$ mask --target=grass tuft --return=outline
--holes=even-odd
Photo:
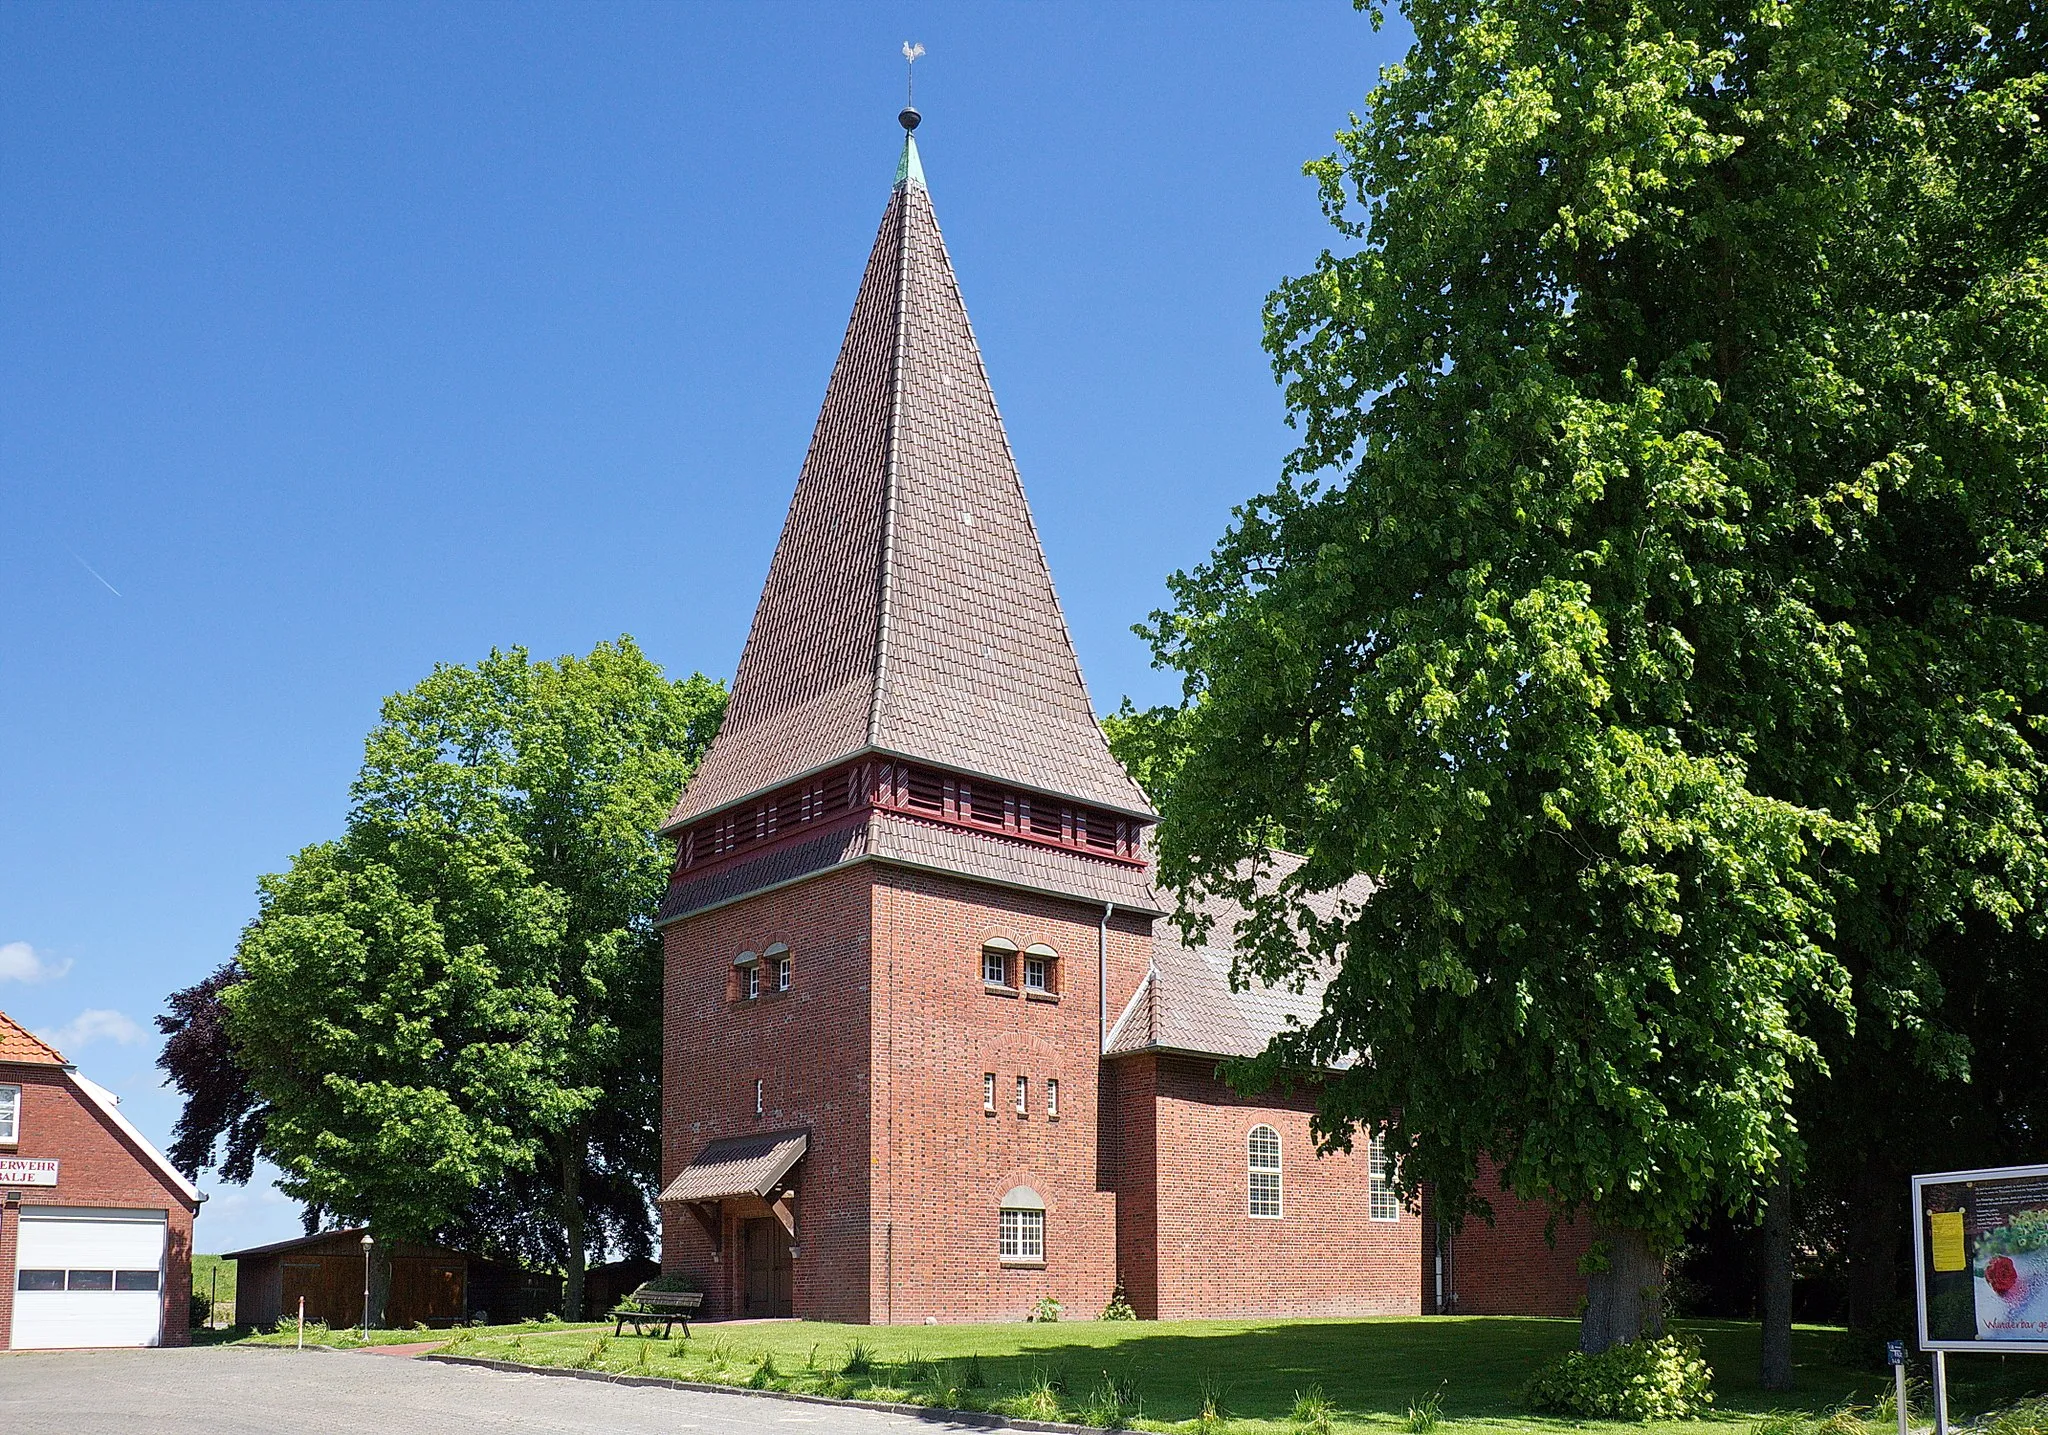
[[[1326,1395],[1321,1385],[1317,1384],[1297,1392],[1289,1418],[1296,1428],[1306,1435],[1332,1435],[1335,1407]]]

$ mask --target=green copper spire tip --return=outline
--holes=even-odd
[[[926,183],[914,137],[906,134],[904,147],[896,175],[896,183],[900,184],[910,182],[924,188]]]

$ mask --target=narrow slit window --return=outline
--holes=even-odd
[[[757,1078],[754,1084],[755,1086],[754,1096],[756,1115],[760,1116],[764,1114],[764,1079]]]
[[[1049,1078],[1046,1083],[1047,1099],[1047,1115],[1049,1119],[1057,1119],[1059,1115],[1059,1080]]]
[[[1016,1079],[1015,1111],[1018,1116],[1023,1117],[1028,1115],[1029,1096],[1028,1091],[1028,1077],[1020,1075]]]
[[[0,1145],[16,1145],[19,1140],[21,1089],[18,1085],[0,1085]]]
[[[983,1108],[985,1112],[993,1114],[997,1108],[997,1079],[995,1073],[985,1073],[983,1077]]]

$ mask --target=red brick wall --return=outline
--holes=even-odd
[[[1450,1296],[1448,1313],[1471,1315],[1533,1315],[1577,1317],[1587,1287],[1577,1264],[1591,1242],[1589,1224],[1583,1219],[1557,1222],[1553,1241],[1545,1239],[1552,1213],[1546,1205],[1523,1201],[1498,1189],[1493,1167],[1482,1165],[1479,1185],[1492,1207],[1492,1222],[1469,1216],[1450,1238],[1446,1285]]]
[[[21,1187],[25,1205],[165,1210],[168,1216],[164,1295],[163,1342],[169,1346],[189,1343],[193,1209],[150,1160],[103,1117],[95,1106],[67,1080],[61,1069],[46,1066],[0,1065],[0,1083],[22,1087],[21,1142],[5,1154],[60,1161],[59,1182],[55,1187]],[[0,1207],[0,1348],[6,1348],[11,1340],[18,1210]]]
[[[1102,907],[1067,899],[1016,892],[945,876],[882,866],[876,870],[874,1091],[877,1111],[872,1310],[876,1321],[1021,1319],[1042,1295],[1053,1295],[1077,1318],[1098,1315],[1114,1286],[1116,1200],[1098,1142],[1099,1021],[1097,951]],[[981,944],[990,937],[1051,946],[1058,955],[1056,1002],[989,993],[981,969]],[[1046,1259],[1043,1269],[1002,1266],[997,1245],[1000,1198],[1015,1186],[1029,1186],[1046,1201]],[[1113,916],[1108,933],[1111,1004],[1135,989],[1149,959],[1150,919]],[[997,1076],[997,1111],[983,1113],[983,1075]],[[1046,1117],[1047,1079],[1060,1081],[1060,1118]],[[1020,1074],[1029,1080],[1027,1116],[1015,1114],[1015,1082]]]
[[[1126,1278],[1134,1300],[1156,1280],[1156,1298],[1139,1312],[1163,1318],[1412,1314],[1422,1310],[1423,1220],[1408,1210],[1392,1221],[1370,1220],[1368,1171],[1363,1141],[1354,1153],[1317,1156],[1309,1128],[1315,1097],[1311,1091],[1242,1098],[1216,1077],[1213,1061],[1176,1057],[1136,1057],[1120,1061],[1119,1083],[1140,1094],[1148,1083],[1156,1088],[1155,1218],[1148,1233],[1141,1218],[1126,1222]],[[1253,1125],[1272,1125],[1281,1137],[1283,1190],[1281,1218],[1249,1216],[1247,1142]],[[1149,1257],[1157,1275],[1144,1274]]]
[[[798,1173],[798,1239],[792,1279],[795,1310],[810,1319],[868,1320],[869,1034],[871,867],[847,867],[678,922],[665,929],[663,1186],[710,1140],[795,1126],[810,1128],[810,1146]],[[718,1260],[700,1223],[684,1208],[663,1209],[663,1267],[705,1281],[708,1317],[735,1315],[743,1273],[740,1246],[729,1228]],[[730,1000],[734,957],[781,942],[792,950],[792,989],[776,995],[765,972],[761,997],[749,1003]],[[755,1080],[763,1081],[763,1113],[755,1114]]]

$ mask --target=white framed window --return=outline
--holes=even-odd
[[[1054,979],[1056,954],[1049,946],[1034,945],[1025,949],[1022,955],[1023,979],[1024,989],[1047,994],[1054,990]]]
[[[984,943],[982,950],[982,968],[984,983],[990,986],[1009,987],[1011,974],[1010,964],[1017,951],[1015,944],[999,937]]]
[[[1000,1210],[998,1255],[1002,1262],[1042,1264],[1045,1258],[1045,1203],[1031,1187],[1016,1187],[1004,1195]]]
[[[1047,1103],[1047,1115],[1049,1119],[1057,1119],[1059,1115],[1059,1080],[1050,1078],[1046,1081]]]
[[[756,1115],[760,1116],[764,1114],[764,1079],[756,1078],[754,1097],[755,1101]]]
[[[1253,1127],[1249,1133],[1247,1147],[1248,1175],[1248,1214],[1253,1217],[1277,1218],[1282,1215],[1281,1141],[1278,1131],[1269,1125],[1261,1124]]]
[[[0,1145],[17,1145],[19,1140],[21,1096],[21,1088],[16,1085],[0,1085]]]
[[[790,990],[792,979],[792,958],[786,953],[777,959],[775,969],[775,990],[782,993]]]
[[[1028,1077],[1020,1075],[1016,1078],[1015,1099],[1015,1110],[1017,1115],[1021,1117],[1028,1115],[1029,1098],[1028,1093]]]
[[[741,976],[742,998],[748,1000],[758,999],[760,993],[760,967],[756,964],[751,964],[742,969]]]
[[[1401,1214],[1401,1204],[1393,1183],[1393,1167],[1382,1138],[1372,1137],[1368,1139],[1369,1215],[1373,1221],[1399,1221]]]
[[[983,1108],[986,1113],[992,1114],[997,1110],[996,1087],[996,1075],[992,1073],[984,1073],[983,1080]]]

